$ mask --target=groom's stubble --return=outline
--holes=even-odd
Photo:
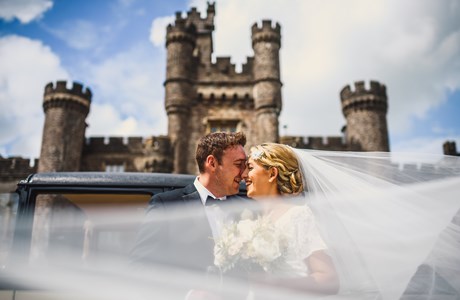
[[[215,182],[215,186],[219,189],[219,197],[233,195],[239,193],[239,186],[242,179],[242,175],[246,167],[246,155],[242,146],[235,146],[229,148],[224,151],[221,161],[217,166],[214,178]]]

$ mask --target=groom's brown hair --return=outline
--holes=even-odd
[[[220,165],[222,162],[222,157],[223,153],[227,148],[235,146],[240,145],[244,147],[246,143],[246,138],[245,134],[241,132],[232,133],[218,132],[214,132],[216,133],[211,133],[201,138],[199,141],[196,152],[196,159],[199,169],[200,173],[204,173],[204,167],[206,159],[209,155],[213,155],[217,160]]]

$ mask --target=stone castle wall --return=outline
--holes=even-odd
[[[321,137],[315,136],[316,137],[288,136],[282,136],[280,139],[280,143],[288,145],[294,148],[305,149],[321,150],[338,151],[345,151],[354,150],[352,145],[346,143],[345,138],[340,136]]]
[[[29,175],[37,172],[38,163],[38,159],[35,159],[33,165],[31,165],[31,160],[19,157],[14,157],[4,158],[0,156],[0,193],[7,193],[12,192],[16,189],[16,185],[21,179],[26,179]]]
[[[443,151],[444,155],[459,156],[460,156],[460,154],[458,151],[457,153],[456,144],[454,141],[446,141],[443,145]]]
[[[354,83],[354,90],[348,85],[343,88],[340,94],[342,106],[342,110],[347,122],[345,133],[346,142],[350,144],[355,144],[359,145],[359,149],[363,151],[390,151],[389,144],[386,116],[388,108],[386,89],[385,85],[375,81],[370,81],[370,87],[366,90],[364,81],[359,81]]]
[[[86,117],[89,112],[92,94],[90,90],[77,83],[68,88],[66,82],[59,81],[55,84],[50,83],[45,87],[44,100],[45,121],[40,162],[31,169],[25,161],[10,169],[12,162],[3,162],[3,172],[12,178],[23,178],[31,171],[43,171],[106,171],[108,166],[121,166],[126,172],[155,172],[196,173],[195,156],[196,144],[200,137],[214,130],[215,124],[228,125],[234,130],[246,132],[247,138],[247,150],[253,145],[264,142],[280,142],[298,148],[325,150],[358,151],[389,151],[388,134],[386,115],[388,107],[385,85],[374,81],[366,88],[364,82],[356,82],[353,87],[345,86],[340,93],[342,108],[347,124],[344,131],[344,137],[325,137],[279,136],[278,119],[282,106],[279,53],[281,46],[281,25],[265,20],[251,27],[251,41],[255,56],[249,56],[241,71],[236,71],[230,57],[218,57],[212,61],[215,8],[213,4],[208,4],[207,13],[203,18],[194,7],[184,15],[178,11],[174,22],[166,28],[166,40],[167,58],[165,88],[165,109],[168,116],[168,136],[148,137],[130,137],[126,139],[115,137],[91,137],[85,139]],[[450,143],[445,148],[446,153],[457,153]]]
[[[252,44],[254,51],[254,57],[248,57],[240,72],[237,72],[229,57],[219,57],[213,62],[211,58],[213,49],[212,33],[214,29],[215,6],[208,3],[207,15],[203,19],[194,7],[184,17],[181,12],[176,13],[175,21],[167,27],[166,39],[167,59],[167,68],[165,86],[165,105],[168,116],[168,131],[174,155],[173,173],[196,173],[195,158],[195,150],[198,139],[211,131],[214,123],[233,124],[232,130],[244,130],[247,136],[248,147],[263,142],[279,142],[278,119],[281,108],[281,86],[279,66],[279,51],[281,44],[281,26],[268,20],[262,21],[261,25],[255,24],[252,28]]]
[[[119,137],[92,137],[87,139],[83,147],[81,166],[81,171],[106,171],[108,166],[122,166],[125,172],[147,172],[170,173],[172,170],[172,165],[171,148],[169,138],[164,136],[150,137],[145,139],[141,137],[130,137],[126,139]]]
[[[50,82],[45,88],[43,107],[45,114],[45,122],[43,131],[42,144],[39,164],[38,168],[38,172],[72,171],[79,171],[82,150],[82,146],[85,135],[86,125],[85,121],[88,114],[92,95],[91,91],[87,87],[84,91],[82,85],[74,82],[71,88],[67,88],[67,82],[63,81],[58,81],[55,86]]]

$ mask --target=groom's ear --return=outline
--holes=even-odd
[[[217,162],[216,158],[212,155],[208,155],[205,162],[208,167],[212,169],[213,169],[217,166]]]
[[[271,167],[269,171],[270,172],[269,181],[270,182],[276,181],[276,180],[278,176],[279,171],[278,170],[276,167]]]

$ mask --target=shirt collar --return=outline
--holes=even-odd
[[[199,180],[199,176],[198,178],[197,176],[194,182],[194,185],[198,192],[200,196],[200,199],[203,205],[207,204],[206,203],[206,200],[208,196],[212,196],[211,197],[216,199],[218,197],[216,197],[205,187],[203,185]],[[223,196],[218,199],[225,200],[226,200],[226,196]]]

